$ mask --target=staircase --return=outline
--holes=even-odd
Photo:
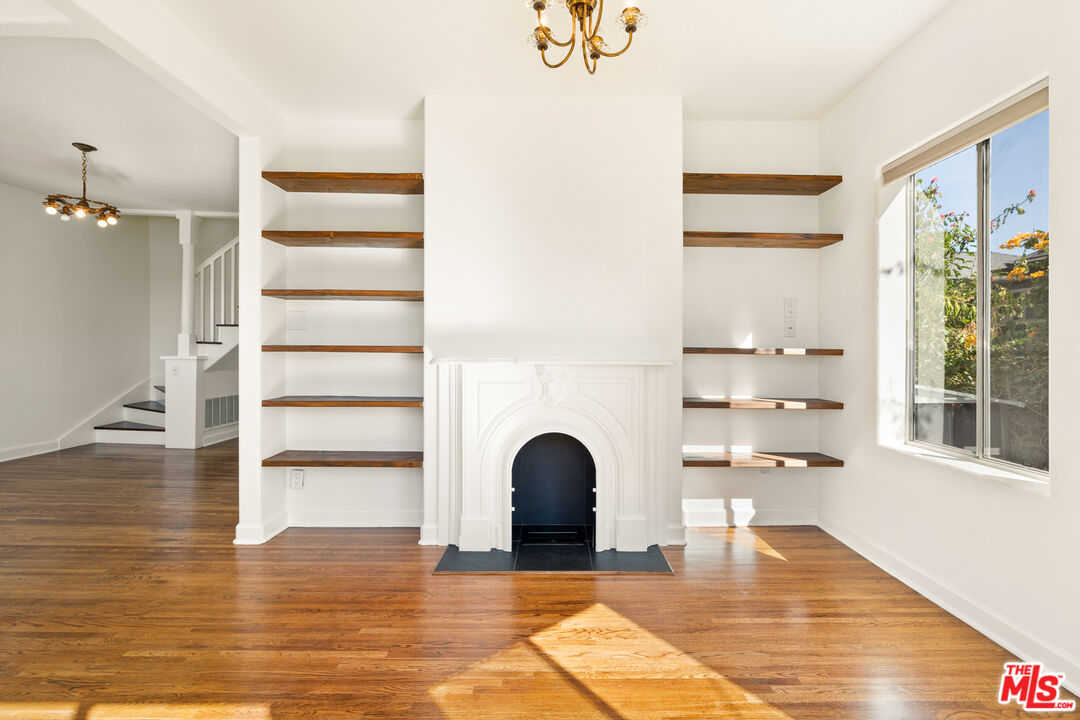
[[[206,358],[204,369],[208,371],[228,360],[235,362],[239,340],[237,296],[239,238],[235,238],[200,265],[195,274],[195,306],[197,355]],[[94,426],[94,438],[96,443],[115,443],[165,446],[166,442],[166,384],[152,384],[151,399],[118,404],[110,413],[121,419]],[[200,406],[196,411],[204,412]]]

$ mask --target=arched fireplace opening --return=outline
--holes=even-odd
[[[513,506],[512,521],[515,546],[584,546],[591,551],[594,546],[596,514],[596,466],[588,449],[574,437],[560,433],[549,433],[535,437],[525,444],[515,457],[512,467]]]

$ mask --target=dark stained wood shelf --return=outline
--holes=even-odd
[[[315,300],[394,301],[417,302],[423,301],[423,291],[362,290],[322,289],[263,289],[262,296],[284,299]]]
[[[262,345],[263,352],[298,352],[321,353],[390,353],[423,354],[423,346],[395,346],[373,345]]]
[[[398,407],[419,408],[423,406],[423,397],[361,396],[334,396],[292,395],[263,400],[263,407]]]
[[[422,467],[423,452],[393,451],[323,451],[287,450],[263,460],[262,465],[266,467],[384,467],[417,468]]]
[[[424,182],[422,173],[352,173],[330,172],[286,172],[264,171],[261,177],[288,192],[388,194],[412,195],[423,194]]]
[[[828,175],[740,174],[684,173],[684,194],[733,194],[756,195],[819,195],[842,182],[842,176]]]
[[[818,452],[761,451],[750,453],[730,453],[726,452],[710,453],[683,453],[683,467],[767,468],[802,468],[825,467],[844,467],[844,461]]]
[[[422,232],[370,231],[285,231],[263,230],[263,237],[288,247],[333,247],[422,249],[424,245],[424,236]]]
[[[683,354],[716,355],[725,355],[794,356],[840,356],[844,355],[844,350],[837,348],[761,348],[757,347],[747,348],[723,347],[684,347]]]
[[[843,402],[814,398],[693,398],[688,397],[683,399],[683,408],[726,409],[781,410],[838,410],[844,407]]]
[[[843,240],[843,234],[799,233],[726,232],[698,231],[684,231],[684,247],[722,247],[816,249],[828,246]]]

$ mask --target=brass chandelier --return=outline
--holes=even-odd
[[[43,203],[46,214],[59,216],[60,220],[67,222],[73,217],[81,219],[89,215],[96,216],[98,226],[104,228],[118,223],[119,211],[115,206],[103,202],[87,199],[87,154],[96,151],[96,147],[83,143],[76,142],[71,144],[82,153],[82,193],[81,197],[59,194],[48,195]]]
[[[583,59],[589,74],[595,74],[599,57],[617,57],[629,49],[635,32],[646,24],[648,17],[635,6],[626,7],[618,17],[617,23],[627,34],[627,44],[618,52],[609,52],[607,43],[600,34],[600,25],[604,11],[604,0],[524,0],[525,4],[536,11],[539,24],[528,37],[529,44],[540,52],[543,63],[549,68],[558,68],[565,64],[575,51],[579,32]],[[543,16],[543,11],[554,6],[563,6],[569,11],[571,23],[570,39],[564,42],[555,39]],[[568,48],[566,55],[556,63],[550,62],[545,54],[551,45]]]

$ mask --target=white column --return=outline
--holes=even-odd
[[[178,211],[176,215],[179,222],[179,241],[182,251],[180,332],[178,338],[178,346],[177,355],[181,357],[195,357],[196,339],[194,324],[195,306],[194,283],[194,252],[193,213],[189,211]]]

